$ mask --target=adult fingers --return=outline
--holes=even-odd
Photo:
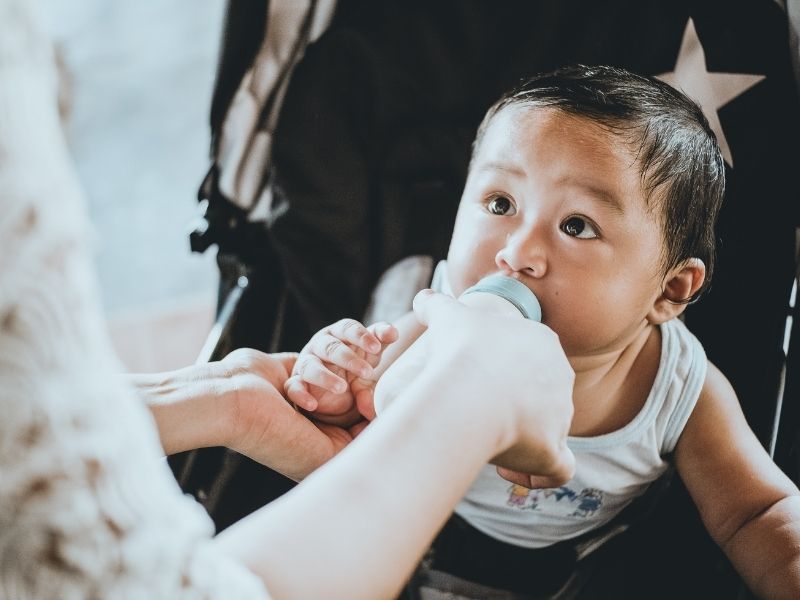
[[[348,431],[352,436],[354,438],[357,436],[369,425],[370,421],[366,420],[361,420],[354,425],[349,428]]]
[[[552,464],[548,466],[547,473],[537,473],[533,474],[501,467],[495,467],[499,476],[509,481],[532,489],[537,488],[543,488],[558,487],[566,483],[574,476],[575,468],[575,456],[565,443]]]
[[[413,302],[413,310],[418,320],[425,325],[430,325],[431,320],[440,314],[445,313],[449,314],[458,307],[464,308],[458,301],[451,297],[441,293],[435,292],[429,289],[423,289],[415,295]]]
[[[512,470],[501,467],[496,467],[496,470],[499,476],[512,483],[525,487],[532,488],[530,474]]]
[[[555,488],[565,484],[570,479],[568,478],[532,475],[523,472],[513,471],[497,467],[498,474],[504,479],[512,483],[531,489],[536,489]]]

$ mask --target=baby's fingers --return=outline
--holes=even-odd
[[[314,357],[343,369],[359,377],[368,377],[372,375],[372,366],[345,342],[329,334],[318,334],[309,343],[308,348]],[[334,392],[343,390],[330,390]],[[380,352],[380,343],[378,342],[379,348]]]
[[[368,328],[359,322],[352,319],[343,319],[327,327],[327,332],[334,337],[364,351],[365,353],[374,354],[381,351],[381,341],[373,331],[374,325]]]
[[[331,369],[331,366],[325,363],[319,358],[311,354],[302,354],[298,359],[295,364],[291,379],[298,378],[303,382],[317,386],[326,391],[338,394],[347,391],[348,385],[347,381]]]
[[[371,367],[377,366],[381,360],[382,354],[386,347],[397,340],[399,336],[399,332],[395,326],[386,322],[378,322],[369,326],[368,330],[373,334],[380,343],[380,350],[376,353],[368,353],[363,357]]]
[[[376,322],[367,328],[370,333],[373,334],[383,347],[396,341],[399,336],[399,332],[395,326],[387,322]]]
[[[307,386],[299,376],[292,376],[285,381],[284,386],[284,391],[286,398],[297,406],[308,411],[314,411],[318,406],[318,401],[310,393]]]

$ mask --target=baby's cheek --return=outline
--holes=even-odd
[[[473,240],[463,244],[452,245],[448,258],[448,273],[453,292],[457,295],[475,283],[481,278],[498,270],[495,259],[499,249],[491,241],[483,242]]]
[[[467,283],[468,273],[464,272],[463,264],[458,261],[451,262],[448,259],[447,272],[448,282],[450,286],[450,290],[454,297],[458,297],[469,285]]]

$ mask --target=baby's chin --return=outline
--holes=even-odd
[[[558,335],[561,346],[568,358],[576,357],[589,356],[596,354],[598,349],[593,345],[593,340],[590,340],[586,335],[575,331],[571,324],[549,317],[545,307],[543,305],[542,309],[543,317],[541,322]]]

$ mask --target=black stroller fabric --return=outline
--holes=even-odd
[[[773,0],[681,0],[543,1],[346,1],[340,2],[328,31],[307,48],[289,83],[274,140],[271,169],[263,178],[272,188],[273,205],[267,222],[248,226],[258,232],[248,259],[256,285],[237,318],[232,344],[269,348],[266,332],[281,328],[270,349],[298,350],[313,331],[344,316],[361,317],[379,275],[403,257],[420,254],[444,259],[466,172],[472,138],[485,110],[501,93],[528,75],[572,63],[617,65],[642,74],[657,75],[675,72],[686,33],[692,26],[706,58],[701,79],[719,73],[758,76],[756,81],[713,108],[727,145],[727,190],[718,228],[718,264],[709,294],[686,311],[686,322],[704,344],[709,357],[732,381],[752,428],[766,446],[771,435],[780,373],[786,308],[795,273],[795,229],[798,222],[798,171],[800,160],[800,104],[790,56],[786,13]],[[672,487],[646,525],[610,545],[615,551],[583,597],[734,598],[739,583],[700,526],[696,513],[679,485]],[[282,492],[288,486],[243,460],[232,475],[213,515],[221,528]],[[283,306],[280,324],[263,325]],[[215,472],[219,458],[206,461],[206,472]],[[212,178],[205,188],[212,201],[216,189]],[[193,468],[204,470],[202,454]]]
[[[444,257],[465,174],[470,143],[485,109],[502,92],[527,74],[572,62],[614,64],[645,74],[672,72],[690,16],[704,49],[708,72],[760,74],[764,79],[717,111],[735,163],[727,172],[727,192],[719,224],[719,267],[709,295],[687,312],[687,322],[705,345],[710,358],[730,377],[762,442],[771,425],[765,398],[773,398],[787,302],[794,271],[794,231],[798,208],[796,172],[800,113],[790,62],[785,14],[771,2],[668,2],[550,3],[416,2],[368,2],[343,8],[328,32],[307,51],[292,80],[276,134],[272,174],[274,213],[269,232],[283,263],[290,291],[312,331],[341,317],[363,314],[370,292],[381,272],[409,253]],[[745,341],[759,353],[746,352],[735,340]]]

